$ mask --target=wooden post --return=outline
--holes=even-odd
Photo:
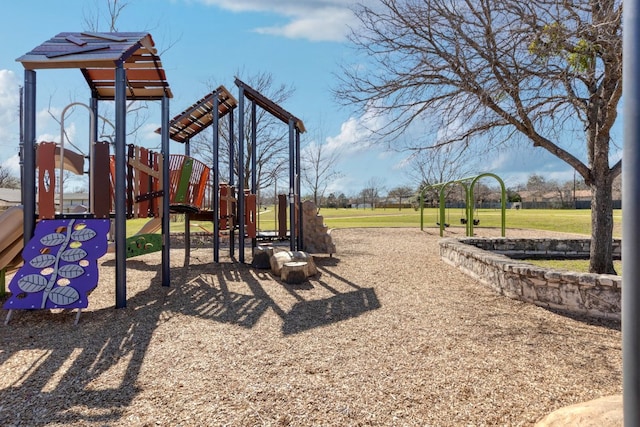
[[[245,208],[245,218],[244,218],[247,230],[246,231],[249,238],[255,239],[257,235],[256,207],[256,194],[251,194],[245,191],[245,201],[246,199]]]
[[[300,261],[298,262],[288,262],[284,263],[281,272],[281,279],[285,282],[291,284],[298,284],[304,282],[307,278],[307,262]]]
[[[96,180],[99,176],[101,180],[110,175],[110,167],[109,146],[109,142],[97,142],[94,147],[94,154],[95,158],[93,162],[94,167],[93,174],[89,179]],[[96,218],[109,218],[112,196],[112,186],[98,185],[94,185],[94,214]]]
[[[55,152],[56,144],[53,142],[43,142],[38,144],[37,151],[38,181],[38,213],[40,219],[51,219],[55,218],[55,189],[56,185],[55,164]]]

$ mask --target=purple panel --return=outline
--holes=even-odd
[[[88,304],[88,294],[98,285],[98,269],[97,260],[107,252],[107,236],[110,226],[109,219],[66,219],[64,220],[42,220],[37,223],[33,237],[23,251],[24,264],[12,279],[9,285],[10,297],[4,304],[4,309],[17,309],[86,308]]]

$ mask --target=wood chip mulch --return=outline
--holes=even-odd
[[[90,296],[90,305],[74,327],[74,311],[21,311],[13,314],[10,324],[0,327],[0,426],[518,426],[528,426],[557,408],[622,392],[621,339],[620,323],[570,317],[499,295],[439,260],[436,230],[421,232],[416,229],[342,229],[331,232],[338,254],[315,257],[320,274],[301,285],[287,286],[269,272],[232,262],[225,253],[219,264],[212,263],[212,249],[195,249],[186,268],[183,249],[171,249],[172,286],[161,287],[159,253],[127,260],[127,309],[115,309],[113,254],[101,258],[100,285]],[[508,236],[525,237],[532,232],[508,230]],[[495,230],[476,229],[477,233],[495,234]]]

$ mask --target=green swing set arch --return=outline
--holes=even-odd
[[[501,188],[501,236],[505,238],[506,226],[506,189],[503,181],[498,175],[486,172],[475,176],[467,177],[442,183],[438,183],[426,186],[422,190],[419,195],[420,213],[420,228],[424,232],[424,211],[425,193],[430,190],[439,189],[439,218],[440,236],[443,237],[445,226],[445,216],[446,212],[445,201],[445,191],[449,185],[460,184],[465,189],[466,236],[470,237],[473,236],[475,203],[474,192],[475,185],[481,178],[488,177],[494,178],[499,184]]]

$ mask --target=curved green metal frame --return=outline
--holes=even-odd
[[[440,236],[443,237],[445,226],[445,191],[448,186],[454,184],[461,184],[465,190],[466,220],[467,218],[466,229],[466,235],[469,237],[473,236],[475,202],[474,201],[474,187],[478,180],[484,177],[492,177],[496,179],[500,185],[501,189],[501,236],[505,238],[506,228],[506,189],[503,180],[495,174],[491,173],[483,173],[476,176],[467,177],[442,183],[435,184],[424,187],[420,193],[419,199],[420,207],[420,227],[423,232],[424,228],[424,195],[427,190],[435,189],[439,189],[439,209],[440,219],[439,223],[440,229]]]

